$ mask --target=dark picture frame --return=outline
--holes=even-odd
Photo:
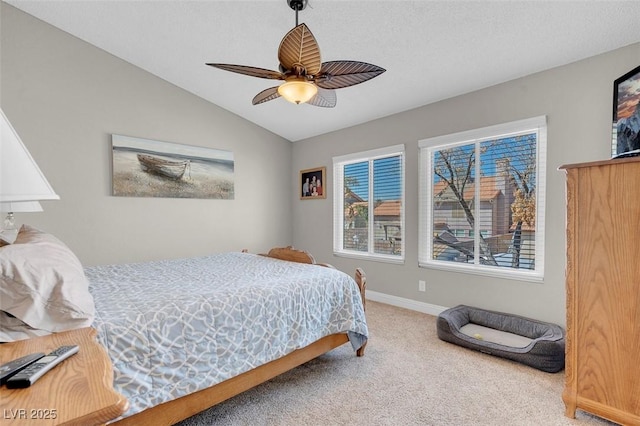
[[[640,132],[631,125],[632,119],[635,115],[640,121],[640,65],[614,81],[613,94],[612,146],[612,158],[618,158],[623,156],[640,155]]]
[[[299,195],[301,200],[312,199],[326,199],[326,167],[318,167],[316,168],[308,169],[300,171]]]

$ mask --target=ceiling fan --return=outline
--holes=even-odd
[[[284,36],[278,49],[279,71],[274,71],[262,68],[240,65],[213,63],[205,64],[220,69],[250,76],[285,81],[280,85],[266,89],[256,95],[251,102],[254,106],[277,98],[281,96],[294,104],[307,103],[314,106],[331,108],[336,106],[336,95],[334,90],[351,86],[367,81],[385,72],[383,68],[365,62],[346,60],[331,61],[322,63],[318,44],[315,38],[307,26],[303,23],[298,25],[298,12],[306,7],[308,0],[286,0],[289,7],[296,12],[296,26]]]

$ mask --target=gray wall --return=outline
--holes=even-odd
[[[292,236],[290,189],[291,143],[239,117],[32,17],[1,2],[1,52],[0,105],[61,200],[42,202],[44,213],[17,214],[18,222],[28,223],[52,233],[69,245],[85,265],[140,261],[150,259],[183,257],[246,248],[253,252],[263,251],[274,245],[290,245]],[[235,200],[224,200],[115,197],[111,195],[111,133],[233,151],[235,158]]]
[[[640,43],[569,65],[333,133],[292,144],[244,120],[1,2],[0,104],[62,200],[43,202],[44,212],[18,215],[18,219],[57,234],[87,265],[179,257],[246,248],[256,252],[291,243],[312,252],[319,261],[328,262],[347,272],[360,265],[367,272],[369,289],[410,301],[446,307],[462,303],[514,313],[564,324],[565,205],[564,174],[555,169],[562,164],[609,158],[613,80],[639,64]],[[534,283],[418,268],[417,263],[418,183],[417,140],[540,115],[548,115],[546,270],[544,282]],[[332,156],[402,143],[406,145],[406,264],[398,265],[334,257],[332,253]],[[111,196],[110,133],[230,150],[234,151],[236,164],[235,201],[129,198]],[[326,165],[328,171],[327,199],[299,201],[297,194],[298,170]],[[427,292],[418,292],[418,279],[427,281]]]
[[[561,324],[565,324],[565,177],[557,168],[563,164],[610,158],[612,94],[614,80],[638,65],[640,58],[640,43],[609,53],[540,73],[343,130],[295,143],[293,147],[292,179],[297,178],[299,170],[317,166],[327,166],[329,180],[326,185],[327,200],[293,200],[293,241],[296,246],[309,250],[318,258],[346,271],[362,266],[367,272],[369,289],[389,295],[443,307],[466,304],[528,316]],[[544,283],[537,283],[477,276],[418,267],[418,140],[540,115],[547,115],[548,129],[546,235],[546,264]],[[406,144],[406,263],[399,265],[334,257],[332,253],[332,157],[395,144]],[[427,292],[418,292],[419,279],[427,282]]]

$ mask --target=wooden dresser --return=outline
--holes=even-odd
[[[567,175],[567,254],[566,283],[567,299],[566,382],[562,397],[566,407],[565,415],[574,419],[577,408],[624,425],[640,425],[640,157],[561,166]]]

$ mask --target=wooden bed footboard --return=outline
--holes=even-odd
[[[305,363],[350,341],[346,333],[340,333],[326,336],[303,348],[297,350],[287,355],[208,388],[147,409],[141,412],[116,422],[117,425],[170,425],[185,419],[235,396]],[[321,266],[333,268],[330,264],[318,264],[310,253],[290,247],[274,248],[263,256],[301,263],[314,264]],[[362,268],[357,268],[354,278],[360,290],[363,306],[365,306],[366,276]],[[359,358],[364,355],[365,344],[355,352]]]

